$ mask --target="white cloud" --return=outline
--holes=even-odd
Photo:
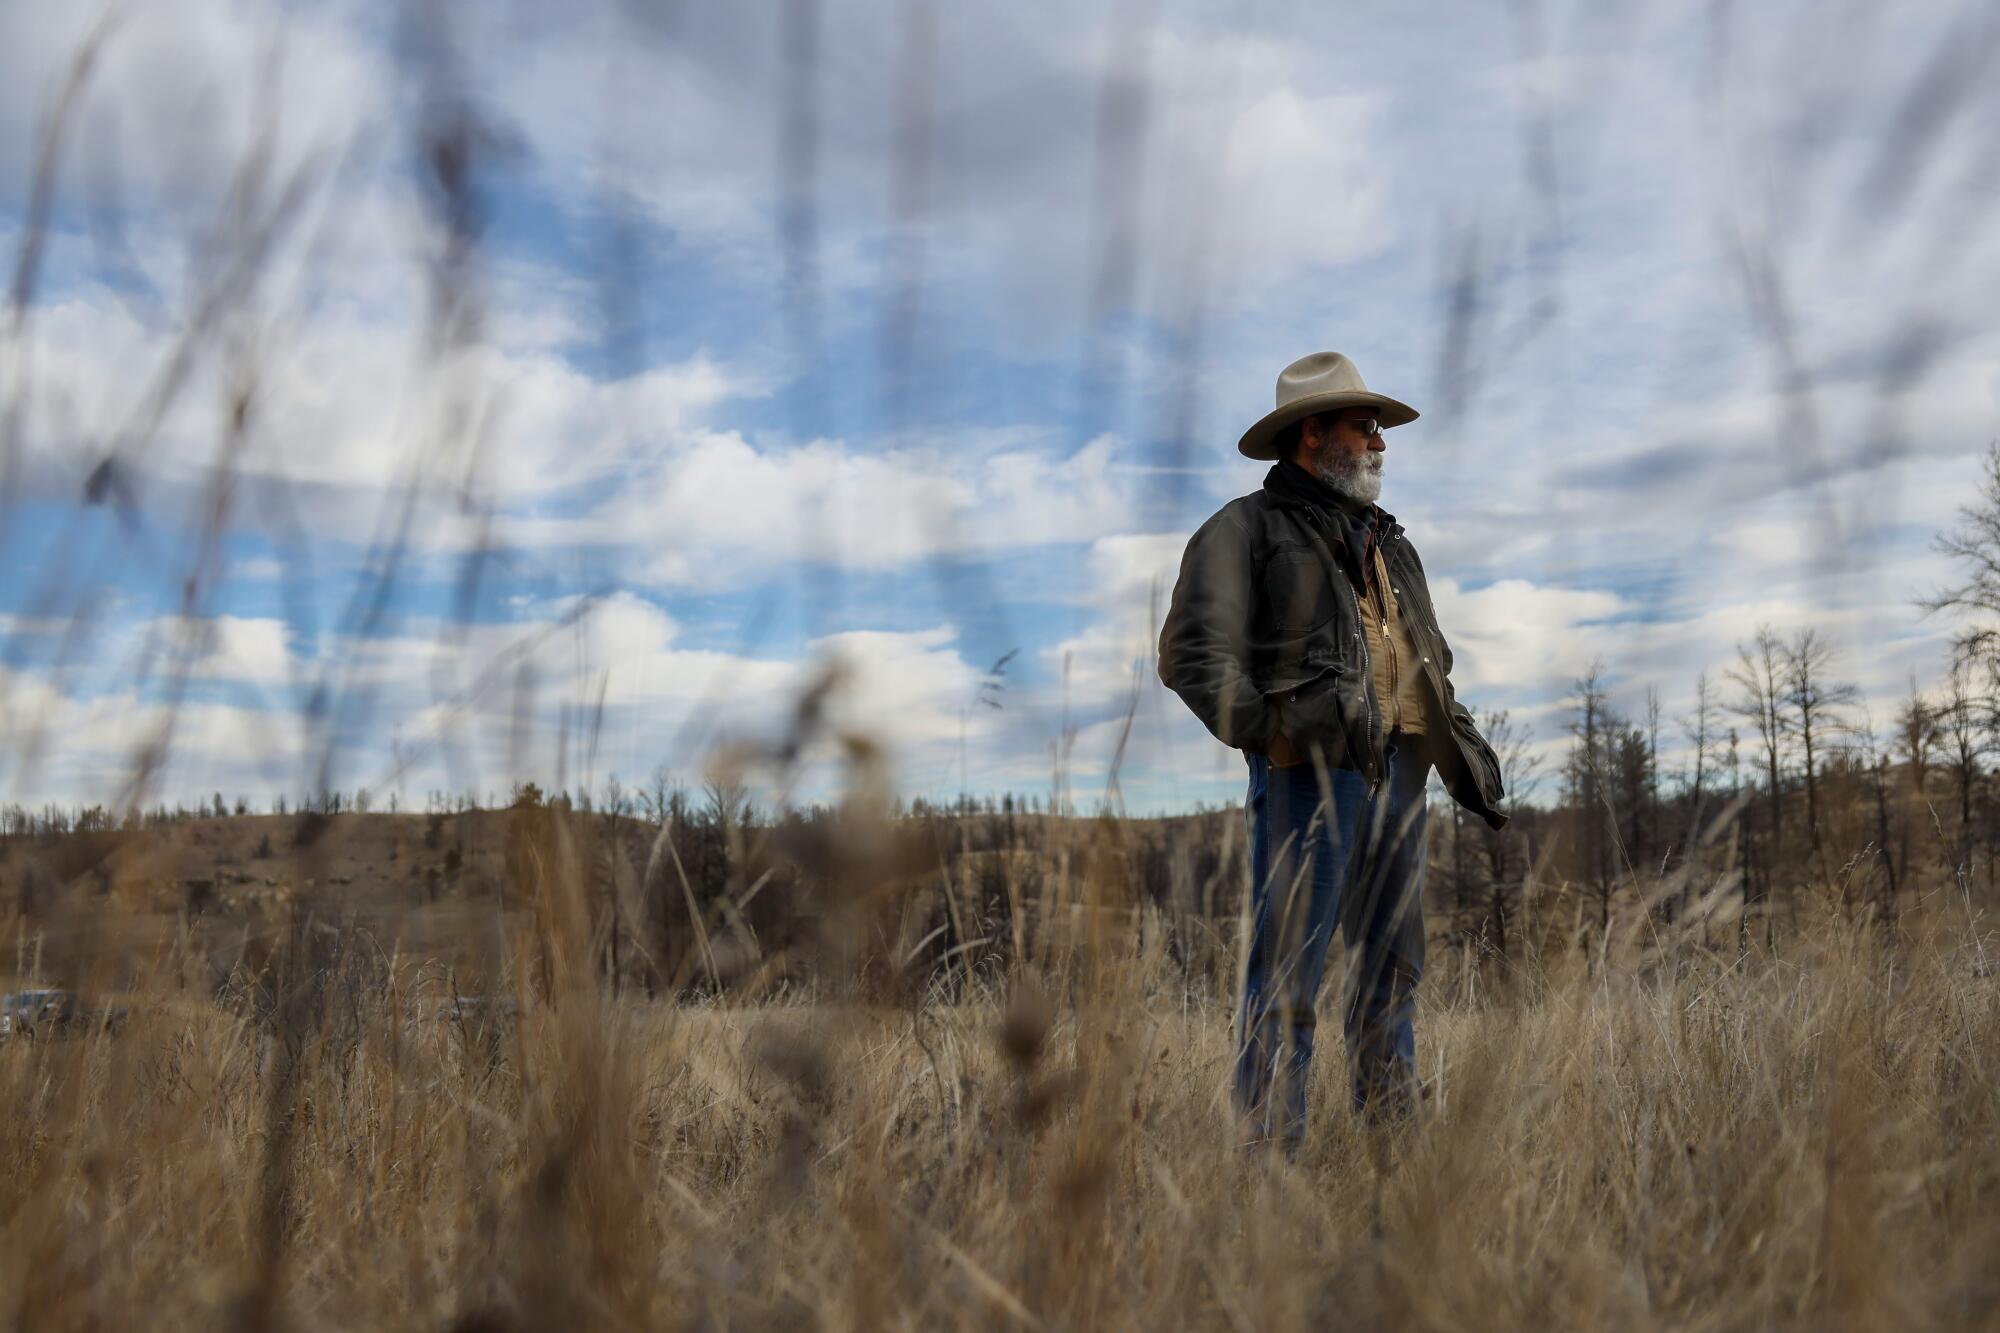
[[[217,790],[246,795],[290,790],[301,780],[307,756],[304,733],[295,720],[236,705],[198,700],[172,707],[143,699],[130,690],[79,697],[30,672],[13,672],[0,666],[0,777],[0,798],[35,806],[45,802],[110,805],[134,795],[133,782],[149,749],[160,741],[159,764],[138,797],[148,806],[159,800],[193,802]]]
[[[733,433],[701,434],[634,472],[601,507],[578,518],[513,527],[514,538],[534,545],[607,540],[641,553],[640,576],[652,582],[710,588],[739,586],[817,561],[867,571],[907,568],[934,556],[994,554],[1022,548],[1088,541],[1130,523],[1140,480],[1119,440],[1102,436],[1065,457],[1013,448],[984,454],[961,447],[906,446],[871,453],[825,439],[796,447],[758,446]]]
[[[786,65],[777,11],[707,6],[680,15],[669,30],[600,5],[524,41],[518,30],[475,41],[489,62],[480,72],[509,88],[508,111],[546,170],[577,194],[611,185],[634,196],[650,214],[746,277],[774,282],[783,268],[776,245],[790,190],[812,188],[819,277],[837,291],[871,286],[884,278],[883,244],[912,230],[894,211],[901,171],[922,175],[924,215],[913,224],[930,254],[933,280],[972,284],[982,297],[1046,330],[1050,319],[1072,320],[1091,303],[1093,226],[1113,233],[1111,264],[1130,263],[1154,310],[1176,318],[1190,306],[1184,284],[1216,245],[1233,248],[1227,271],[1264,289],[1303,267],[1348,261],[1385,240],[1375,98],[1341,89],[1288,40],[1167,21],[1144,33],[1074,5],[1019,7],[1004,20],[940,12],[929,65],[912,75],[906,10],[866,3],[821,26],[810,182],[790,174],[779,148],[789,95],[813,88],[812,76]],[[910,167],[901,112],[914,76],[932,98],[927,160]],[[624,119],[642,115],[651,132],[634,136]]]
[[[75,153],[62,184],[73,191],[105,184],[117,188],[121,205],[162,205],[186,220],[211,223],[254,144],[266,138],[272,175],[280,179],[316,154],[337,152],[362,125],[388,111],[394,84],[382,52],[357,31],[360,14],[340,8],[261,7],[229,0],[189,0],[169,6],[10,5],[0,9],[0,39],[17,73],[0,87],[0,199],[24,195],[50,114],[89,34],[102,37],[68,132]]]
[[[144,633],[157,635],[168,660],[185,664],[186,674],[193,678],[269,685],[290,683],[299,665],[290,652],[288,629],[282,620],[221,615],[210,618],[170,618],[157,621]]]
[[[1611,593],[1540,586],[1524,579],[1503,580],[1473,591],[1462,590],[1454,579],[1432,577],[1429,582],[1440,625],[1454,651],[1453,684],[1474,698],[1482,690],[1526,690],[1548,683],[1551,672],[1587,662],[1603,641],[1626,630],[1590,632],[1589,622],[1606,620],[1626,609],[1622,599]]]
[[[966,661],[950,625],[909,632],[849,631],[815,640],[798,656],[753,658],[674,646],[679,632],[671,617],[643,599],[620,593],[586,608],[563,600],[512,623],[466,627],[412,622],[403,635],[330,645],[324,655],[289,656],[281,624],[233,617],[136,626],[121,643],[153,633],[189,654],[189,679],[222,683],[289,683],[295,670],[334,686],[331,735],[317,729],[309,713],[286,711],[287,696],[267,692],[262,706],[192,696],[175,709],[131,686],[80,696],[53,672],[0,670],[0,790],[26,800],[110,801],[124,788],[149,741],[163,735],[171,741],[152,793],[169,801],[222,791],[300,791],[314,784],[326,745],[335,746],[332,781],[339,786],[505,790],[518,781],[579,783],[593,734],[598,755],[593,781],[619,770],[630,780],[662,764],[696,777],[711,746],[730,739],[772,744],[792,734],[797,703],[825,669],[837,679],[806,754],[801,798],[824,798],[837,782],[841,734],[861,735],[882,748],[905,779],[918,785],[956,765],[962,725],[970,744],[986,748],[1003,738],[998,719],[971,707],[981,672]]]
[[[1159,623],[1165,617],[1187,537],[1179,534],[1127,534],[1100,538],[1092,544],[1085,562],[1086,575],[1078,595],[1097,613],[1097,619],[1080,633],[1052,645],[1040,654],[1049,673],[1065,673],[1069,696],[1085,707],[1116,705],[1128,697],[1135,684],[1135,665],[1141,665],[1136,681],[1143,691],[1161,690],[1155,674],[1145,668],[1157,650]]]

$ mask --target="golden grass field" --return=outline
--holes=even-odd
[[[674,1002],[601,987],[584,966],[555,966],[515,1018],[451,1020],[440,968],[399,948],[312,952],[332,928],[300,921],[275,974],[317,957],[325,970],[266,1006],[213,999],[189,981],[187,930],[121,992],[136,1010],[123,1032],[0,1047],[0,1325],[23,1328],[237,1327],[434,1329],[657,1328],[2000,1328],[2000,952],[1955,884],[1915,896],[1895,924],[1857,919],[1832,896],[1802,896],[1773,955],[1728,925],[1671,931],[1636,914],[1607,949],[1540,947],[1504,966],[1435,948],[1419,1011],[1420,1061],[1433,1093],[1418,1123],[1392,1132],[1363,1129],[1343,1108],[1337,1040],[1316,1065],[1312,1135],[1297,1162],[1238,1147],[1226,1094],[1230,1049],[1227,986],[1192,979],[1153,909],[998,976],[885,1004],[835,985]],[[513,914],[517,981],[537,949],[582,957],[553,879],[529,885],[556,909]]]
[[[10,278],[0,339],[0,729],[0,992],[60,986],[128,1018],[0,1039],[0,1330],[1027,1330],[2000,1329],[2000,452],[1991,330],[2000,6],[1513,5],[1412,22],[1411,6],[940,6],[114,5],[6,4]],[[1262,389],[1320,330],[1429,416],[1385,466],[1482,668],[1425,672],[1433,705],[1482,695],[1510,827],[1435,807],[1417,1115],[1385,1128],[1352,1115],[1336,1022],[1325,1022],[1299,1154],[1245,1145],[1229,1096],[1248,866],[1241,809],[1114,818],[1219,786],[1227,760],[1154,685],[1174,535],[1252,477],[1227,442],[1271,408],[1398,400]],[[1252,655],[1218,679],[1233,716],[1263,672]],[[1173,605],[1219,604],[1197,558]],[[648,788],[596,777],[657,758]]]

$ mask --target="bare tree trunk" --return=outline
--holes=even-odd
[[[1810,626],[1795,633],[1783,655],[1784,681],[1783,702],[1788,706],[1801,740],[1805,765],[1809,844],[1815,859],[1823,853],[1823,837],[1820,818],[1819,767],[1829,736],[1848,732],[1852,725],[1848,711],[1859,697],[1855,685],[1828,679],[1835,660],[1834,646]]]
[[[1789,729],[1789,718],[1782,705],[1784,645],[1768,625],[1759,629],[1751,645],[1739,645],[1739,663],[1727,673],[1739,691],[1730,708],[1754,723],[1764,753],[1766,782],[1768,843],[1764,859],[1766,882],[1756,891],[1759,900],[1770,895],[1769,870],[1783,863],[1781,769],[1782,748]],[[1750,892],[1755,876],[1746,876],[1746,895]],[[1767,929],[1770,916],[1766,907]]]
[[[1876,768],[1875,794],[1878,828],[1877,841],[1886,874],[1887,899],[1885,905],[1885,916],[1893,917],[1898,892],[1897,871],[1892,848],[1887,793],[1889,783],[1887,756],[1878,757]]]

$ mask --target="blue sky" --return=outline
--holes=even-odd
[[[389,7],[192,2],[119,10],[70,102],[60,94],[97,19],[88,6],[0,5],[0,243],[18,255],[47,127],[63,130],[33,303],[0,339],[11,434],[0,523],[0,800],[116,800],[149,753],[148,800],[364,785],[383,794],[699,774],[714,743],[774,737],[825,664],[843,663],[829,723],[883,743],[904,794],[1048,790],[1058,749],[1085,805],[1104,792],[1127,709],[1134,719],[1118,785],[1128,809],[1164,810],[1237,797],[1243,769],[1151,681],[1153,623],[1189,531],[1262,475],[1232,447],[1293,357],[1331,347],[1425,416],[1391,435],[1384,497],[1423,551],[1465,698],[1560,744],[1569,682],[1596,658],[1629,712],[1656,686],[1669,724],[1759,624],[1823,626],[1884,724],[1911,671],[1934,684],[1949,627],[1917,616],[1910,599],[1951,575],[1929,544],[1969,494],[2000,417],[1994,83],[2000,23],[1975,3],[1855,4],[1524,6],[852,5],[468,7],[427,31]],[[477,237],[458,260],[425,135],[467,110]],[[826,736],[793,792],[837,791],[840,749]],[[440,341],[440,273],[474,318]],[[997,709],[976,705],[988,669],[1011,652]],[[785,15],[809,16],[811,63]]]

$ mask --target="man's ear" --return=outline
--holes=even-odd
[[[1293,437],[1292,446],[1287,455],[1290,460],[1302,466],[1306,466],[1306,461],[1311,455],[1311,446],[1306,437],[1305,431],[1302,426]]]

